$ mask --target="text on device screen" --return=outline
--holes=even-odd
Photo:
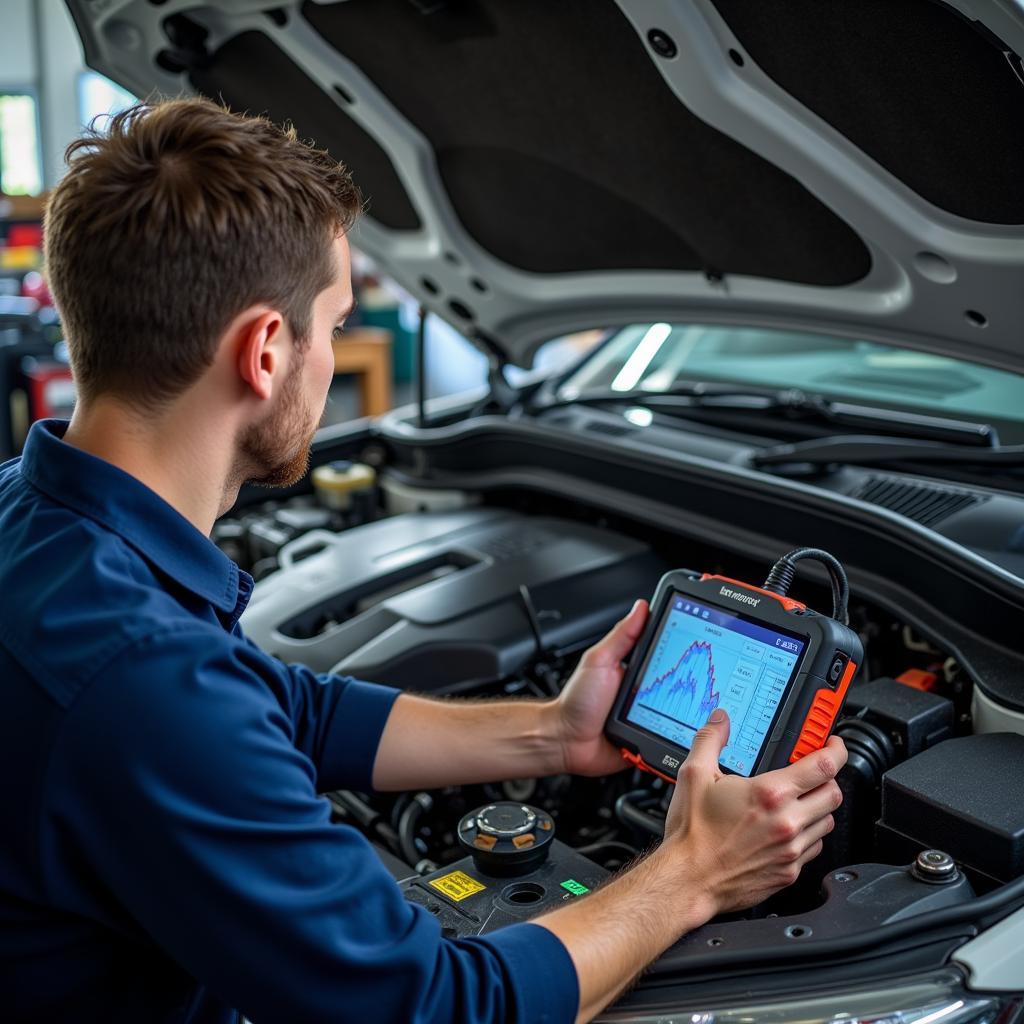
[[[748,776],[764,743],[788,683],[805,646],[804,641],[675,594],[638,686],[626,720],[679,746],[690,749],[696,732],[719,706],[728,713],[731,725],[729,740],[720,757],[720,764],[735,772]]]

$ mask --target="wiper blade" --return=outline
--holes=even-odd
[[[557,397],[536,406],[538,410],[584,404],[596,404],[605,403],[638,405],[665,399],[694,399],[696,404],[710,403],[716,400],[734,398],[746,400],[771,399],[783,393],[774,389],[701,381],[685,381],[663,390],[635,389],[624,391],[609,390],[602,388],[580,391],[573,388],[563,388]]]
[[[997,466],[1008,468],[1024,466],[1024,445],[1005,445],[980,448],[938,442],[910,440],[895,440],[889,437],[866,435],[837,435],[788,444],[775,445],[761,450],[751,458],[757,467],[793,465],[857,464],[861,465],[899,462],[956,464],[974,466]]]
[[[635,390],[627,392],[587,391],[543,405],[541,409],[580,404],[627,404],[681,416],[705,410],[720,410],[729,414],[764,415],[866,429],[887,434],[975,447],[998,447],[997,429],[989,424],[833,400],[797,389],[769,389],[708,382],[688,382],[664,391]]]

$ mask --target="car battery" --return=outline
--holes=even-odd
[[[424,876],[411,878],[401,883],[406,899],[424,907],[438,918],[445,937],[459,937],[486,933],[506,925],[524,921],[585,895],[609,876],[606,870],[554,837],[554,822],[545,811],[511,801],[503,801],[467,814],[459,824],[459,842],[472,855]]]

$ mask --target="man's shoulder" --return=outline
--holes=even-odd
[[[0,468],[0,571],[0,591],[11,597],[0,623],[0,660],[12,660],[11,670],[23,672],[65,706],[86,682],[120,651],[145,636],[180,621],[188,622],[194,618],[166,591],[148,564],[116,533],[35,490],[17,474],[17,465],[10,463]]]

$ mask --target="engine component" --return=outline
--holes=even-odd
[[[664,818],[652,813],[650,808],[657,806],[662,801],[662,795],[645,789],[640,789],[627,792],[618,797],[614,805],[615,816],[621,823],[629,827],[659,838],[664,834]]]
[[[920,880],[939,885],[945,885],[956,881],[959,877],[959,872],[953,858],[943,851],[935,850],[926,850],[919,854],[912,868],[914,875]]]
[[[452,937],[486,933],[502,926],[535,917],[561,903],[584,895],[606,878],[608,872],[556,839],[549,839],[547,847],[547,858],[527,873],[511,879],[506,875],[495,875],[482,868],[472,856],[446,866],[426,876],[407,880],[402,886],[406,899],[423,906],[438,917],[445,935]]]
[[[437,866],[434,862],[425,860],[416,846],[416,831],[420,818],[433,808],[433,799],[429,794],[420,792],[414,795],[404,809],[399,817],[397,832],[400,852],[405,859],[419,870],[428,865],[430,870]]]
[[[882,814],[876,830],[879,852],[897,859],[915,855],[923,848],[939,848],[968,868],[995,881],[1006,882],[1024,873],[1024,737],[1010,732],[952,738],[887,771],[882,783]]]
[[[251,548],[251,557],[256,561],[268,557],[276,557],[287,543],[313,530],[327,527],[330,521],[330,513],[322,508],[310,507],[285,506],[274,511],[272,515],[255,519],[248,528]]]
[[[550,518],[530,518],[499,510],[471,509],[456,512],[412,514],[385,519],[339,534],[317,530],[285,546],[280,555],[283,568],[258,584],[241,623],[256,644],[286,661],[301,662],[318,671],[336,671],[379,682],[421,690],[449,690],[509,679],[546,652],[576,650],[600,637],[664,571],[665,565],[645,543],[587,525]]]
[[[369,521],[374,517],[373,512],[376,501],[376,473],[373,468],[364,464],[347,461],[337,461],[314,468],[311,479],[318,500],[327,508],[342,513],[348,526],[353,526]]]
[[[464,816],[458,826],[458,840],[463,849],[469,852],[478,871],[496,877],[519,876],[530,872],[546,860],[555,834],[553,818],[543,810],[513,801],[503,801],[488,805]]]
[[[897,758],[902,761],[952,736],[954,729],[954,705],[951,701],[938,695],[920,690],[888,678],[881,678],[852,689],[848,695],[845,707],[845,715],[862,718],[880,727],[893,741]]]
[[[418,512],[447,512],[465,508],[479,502],[478,496],[460,490],[419,487],[402,482],[392,474],[383,474],[380,479],[380,485],[386,510],[391,515],[397,515]]]
[[[269,504],[253,512],[248,512],[238,517],[224,517],[216,523],[212,532],[212,539],[228,557],[260,579],[279,567],[278,556],[285,546],[310,531],[342,528],[344,523],[339,514],[312,502],[308,496],[301,496],[282,503]]]
[[[866,720],[848,717],[841,720],[834,733],[844,740],[848,754],[848,761],[836,778],[844,800],[833,814],[835,825],[833,832],[825,838],[820,866],[829,869],[853,862],[864,861],[873,856],[874,825],[878,817],[880,801],[880,785],[884,772],[897,761],[894,745],[885,730]]]
[[[971,708],[974,732],[979,733],[1002,732],[1012,732],[1024,735],[1024,712],[1010,708],[990,697],[977,686],[973,689]]]

